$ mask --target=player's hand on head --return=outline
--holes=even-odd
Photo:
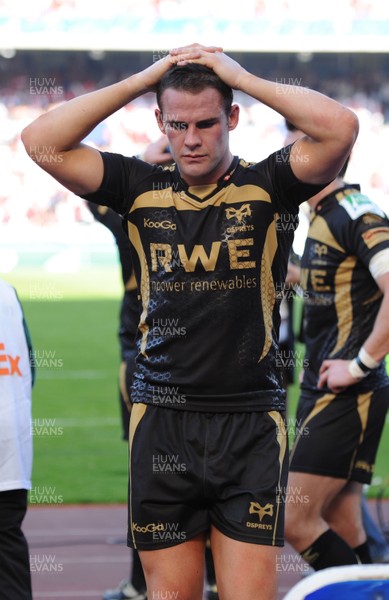
[[[202,56],[202,52],[216,53],[217,52],[223,52],[223,48],[218,46],[206,46],[196,43],[194,43],[189,45],[175,48],[170,51],[170,55],[176,58],[181,61],[188,61],[198,59]]]
[[[198,44],[194,44],[187,46],[174,49],[170,51],[171,58],[176,61],[177,66],[184,66],[189,63],[196,63],[201,64],[211,69],[228,85],[234,89],[239,89],[242,87],[239,82],[241,77],[247,72],[240,64],[224,53],[222,47],[212,46],[205,46]]]
[[[136,75],[140,79],[143,89],[143,93],[148,92],[155,92],[158,84],[163,75],[173,66],[176,64],[176,60],[170,53],[166,52],[159,58],[157,60],[153,60],[152,64]]]

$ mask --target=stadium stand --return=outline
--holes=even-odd
[[[56,53],[55,61],[44,53],[35,53],[23,51],[11,60],[1,59],[0,66],[5,62],[7,66],[15,62],[15,68],[2,69],[3,84],[0,99],[0,147],[4,176],[0,197],[0,223],[19,226],[27,222],[36,226],[45,226],[66,221],[90,221],[90,217],[81,200],[73,196],[46,177],[28,159],[20,143],[19,134],[22,128],[44,110],[77,94],[92,90],[131,72],[132,54],[116,57],[116,67],[111,69],[112,56],[107,60],[94,61],[83,54],[82,60],[73,60],[71,54],[64,51]],[[285,66],[272,61],[272,56],[268,55],[259,61],[265,63],[266,76],[280,81],[295,82],[299,85],[313,88],[335,97],[355,110],[360,119],[361,129],[347,176],[361,181],[363,190],[385,209],[384,197],[389,191],[389,175],[386,165],[386,149],[389,136],[389,93],[388,76],[382,64],[375,70],[351,69],[350,77],[346,78],[328,58],[327,63],[322,56],[313,58],[309,70],[292,63],[291,57],[285,57]],[[132,155],[140,154],[148,144],[159,136],[153,113],[155,105],[154,97],[150,95],[116,114],[91,134],[89,141],[99,147]],[[284,136],[284,125],[279,116],[262,106],[236,94],[235,99],[241,106],[241,127],[238,136],[233,139],[234,150],[249,161],[263,157],[281,144]],[[247,63],[254,59],[249,54]],[[138,54],[137,61],[143,58]]]
[[[4,173],[0,195],[0,224],[7,224],[7,237],[13,241],[25,238],[24,229],[53,231],[55,240],[72,224],[93,226],[89,212],[80,199],[70,194],[34,166],[21,146],[19,134],[23,127],[43,111],[60,102],[118,80],[137,71],[163,55],[161,40],[169,40],[169,47],[178,43],[182,34],[195,40],[198,32],[213,40],[216,33],[227,44],[226,51],[253,72],[266,78],[319,90],[351,107],[359,115],[361,127],[348,172],[348,179],[360,181],[363,190],[385,210],[389,184],[386,154],[389,137],[389,66],[385,52],[389,28],[389,5],[378,0],[330,0],[311,11],[303,0],[245,0],[232,20],[227,18],[222,0],[189,2],[185,0],[111,0],[109,7],[94,4],[92,14],[89,0],[39,0],[31,4],[20,0],[0,0],[0,153]],[[151,94],[113,116],[91,134],[89,141],[99,147],[131,155],[141,154],[148,144],[160,135],[152,112],[156,104]],[[285,134],[283,123],[279,115],[237,93],[234,98],[241,106],[241,126],[237,135],[232,134],[232,150],[248,160],[259,160],[281,145]],[[78,49],[80,39],[87,39],[89,34],[97,35],[100,45],[84,51]],[[367,32],[373,32],[376,41],[381,39],[380,52],[366,52]],[[110,34],[127,45],[124,52],[109,50]],[[231,50],[231,40],[238,40],[237,45],[244,48],[243,39],[250,39],[251,51]],[[361,52],[346,52],[341,44],[351,48],[357,36]],[[39,44],[30,45],[26,36],[33,31],[39,39]],[[315,52],[319,40],[325,40],[326,52]],[[263,36],[274,41],[261,52]],[[292,52],[296,41],[304,51]],[[139,46],[139,33],[144,40]],[[278,43],[283,52],[276,52]],[[135,29],[138,37],[130,35]]]
[[[228,37],[237,46],[246,50],[256,48],[266,50],[269,40],[280,49],[298,50],[305,38],[319,50],[328,49],[328,40],[336,41],[338,49],[357,47],[363,38],[372,48],[388,44],[389,22],[389,10],[387,4],[379,0],[328,0],[324,3],[311,5],[309,10],[306,0],[249,0],[243,1],[231,19],[223,0],[198,0],[194,3],[188,0],[111,0],[108,15],[106,5],[95,3],[91,14],[89,0],[40,0],[26,5],[20,0],[3,0],[0,4],[0,39],[31,48],[42,47],[54,48],[89,47],[84,44],[97,43],[97,47],[101,47],[101,33],[107,34],[103,43],[111,50],[129,43],[137,43],[139,49],[170,46],[158,43],[172,35],[196,36],[211,28],[213,34]]]

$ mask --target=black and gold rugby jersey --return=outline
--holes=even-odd
[[[304,290],[304,318],[303,327],[306,352],[304,361],[305,371],[302,388],[316,391],[320,366],[324,359],[352,359],[356,357],[361,347],[371,332],[383,296],[369,270],[377,254],[389,248],[389,221],[383,211],[361,192],[358,185],[348,185],[338,189],[321,200],[312,214],[301,264],[302,268],[302,286]],[[363,391],[388,384],[383,362],[380,367],[352,388]]]
[[[84,197],[90,201],[107,205],[124,216],[133,250],[133,260],[142,306],[137,344],[139,350],[131,400],[186,410],[219,411],[281,410],[285,408],[285,393],[281,385],[281,367],[278,354],[279,307],[294,230],[298,223],[298,205],[324,186],[303,185],[296,179],[289,165],[290,146],[254,165],[235,157],[227,172],[215,185],[188,187],[174,165],[166,169],[136,159],[103,152],[104,178],[99,191]]]

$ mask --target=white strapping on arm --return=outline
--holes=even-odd
[[[389,248],[386,248],[375,255],[371,260],[369,264],[369,270],[372,276],[376,281],[378,277],[389,272]]]

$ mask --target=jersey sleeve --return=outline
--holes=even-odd
[[[101,152],[104,166],[104,176],[100,187],[95,193],[80,196],[87,201],[101,205],[107,206],[112,209],[118,214],[123,215],[130,209],[135,197],[135,191],[138,183],[158,167],[149,164],[136,158],[125,157],[119,154],[107,152]]]
[[[302,203],[318,193],[327,186],[329,182],[324,184],[317,185],[304,183],[297,178],[293,172],[290,163],[290,154],[293,143],[271,154],[268,158],[269,174],[273,182],[275,192],[278,199],[284,207],[294,209]]]
[[[341,228],[336,233],[340,242],[348,251],[359,259],[370,271],[374,278],[389,271],[389,220],[382,210],[365,196],[359,193],[353,193],[352,205],[347,197],[339,203],[347,213],[347,217],[348,222],[347,227]]]

